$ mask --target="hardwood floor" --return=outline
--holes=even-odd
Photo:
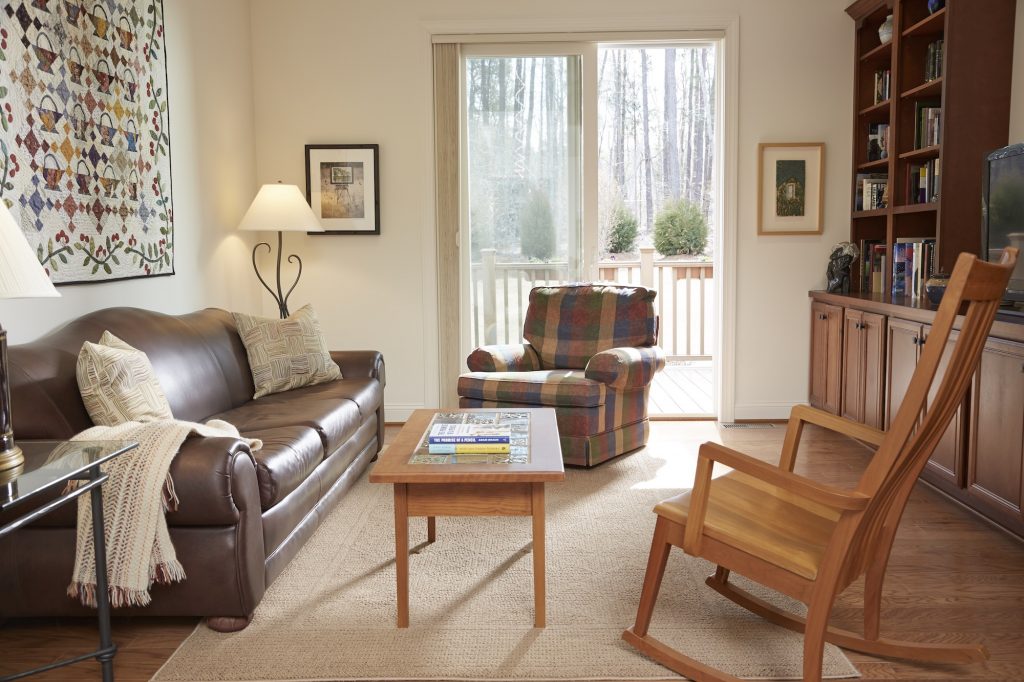
[[[878,659],[854,653],[848,654],[866,680],[959,680],[965,682],[1024,680],[1024,544],[998,530],[921,483],[913,493],[894,547],[886,584],[883,612],[883,634],[932,641],[982,641],[992,653],[989,662],[968,666],[928,666]],[[776,462],[784,428],[721,429],[713,422],[652,422],[650,447],[667,460],[664,476],[674,480],[690,482],[698,443],[716,438],[731,446],[770,461]],[[96,631],[92,621],[40,619],[7,622],[0,630],[0,676],[52,661],[95,647]],[[197,619],[136,619],[115,619],[114,638],[120,649],[115,660],[118,681],[148,680],[197,624]],[[845,486],[854,483],[869,454],[861,445],[808,426],[796,471],[821,481]],[[833,612],[833,624],[858,629],[860,585],[854,585],[839,599]],[[99,680],[98,665],[87,662],[32,679],[45,680]],[[399,428],[389,426],[386,440],[392,439]]]

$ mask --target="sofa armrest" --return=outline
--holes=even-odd
[[[478,347],[467,357],[467,364],[470,371],[497,372],[533,371],[542,369],[540,360],[534,348],[529,344],[498,344]]]
[[[170,473],[179,502],[177,509],[166,514],[170,526],[220,526],[237,524],[245,512],[260,514],[261,510],[255,462],[245,441],[229,437],[190,437],[185,439],[170,468]]]
[[[379,351],[365,350],[350,351],[330,351],[331,358],[340,368],[343,376],[347,378],[366,377],[377,379],[382,386],[386,385],[385,370],[383,356]]]
[[[607,384],[609,387],[621,390],[645,387],[653,381],[654,374],[665,366],[665,354],[659,346],[648,347],[624,347],[609,349],[598,353],[591,357],[585,369],[585,377]]]

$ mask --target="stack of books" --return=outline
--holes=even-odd
[[[882,293],[884,284],[884,273],[886,269],[886,246],[881,240],[861,240],[860,246],[861,260],[861,292],[867,294]]]
[[[908,168],[906,197],[908,204],[917,204],[933,202],[938,200],[940,185],[940,159],[933,159],[923,164],[910,164]]]
[[[872,161],[884,159],[888,157],[889,140],[889,123],[869,124],[868,135],[867,161]]]
[[[870,210],[888,207],[888,175],[883,173],[861,173],[856,176],[855,210]]]
[[[934,255],[936,239],[927,238],[899,238],[893,246],[893,269],[892,292],[893,296],[903,296],[916,299],[924,293],[924,284],[934,271]]]
[[[944,42],[941,38],[927,45],[925,61],[925,81],[928,82],[941,77],[943,73],[943,62]]]
[[[510,425],[463,423],[434,423],[430,429],[427,440],[429,454],[508,454],[511,450],[511,429]]]
[[[919,101],[915,103],[915,145],[917,149],[938,145],[941,139],[941,129],[942,109],[938,102]]]
[[[877,105],[885,101],[889,100],[890,96],[891,76],[891,69],[877,70],[874,75],[874,99],[873,103]]]

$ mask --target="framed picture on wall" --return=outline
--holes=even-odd
[[[307,200],[326,231],[308,234],[380,234],[379,146],[375,144],[313,144],[305,146],[306,178],[306,192]]]
[[[758,212],[758,235],[782,235],[821,234],[823,230],[823,199],[824,143],[759,143]]]

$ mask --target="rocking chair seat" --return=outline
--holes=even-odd
[[[734,471],[712,480],[704,529],[705,536],[766,561],[809,580],[815,579],[828,542],[839,519],[841,512],[741,472]],[[691,491],[662,501],[654,508],[655,513],[680,526],[685,526],[690,505]]]

